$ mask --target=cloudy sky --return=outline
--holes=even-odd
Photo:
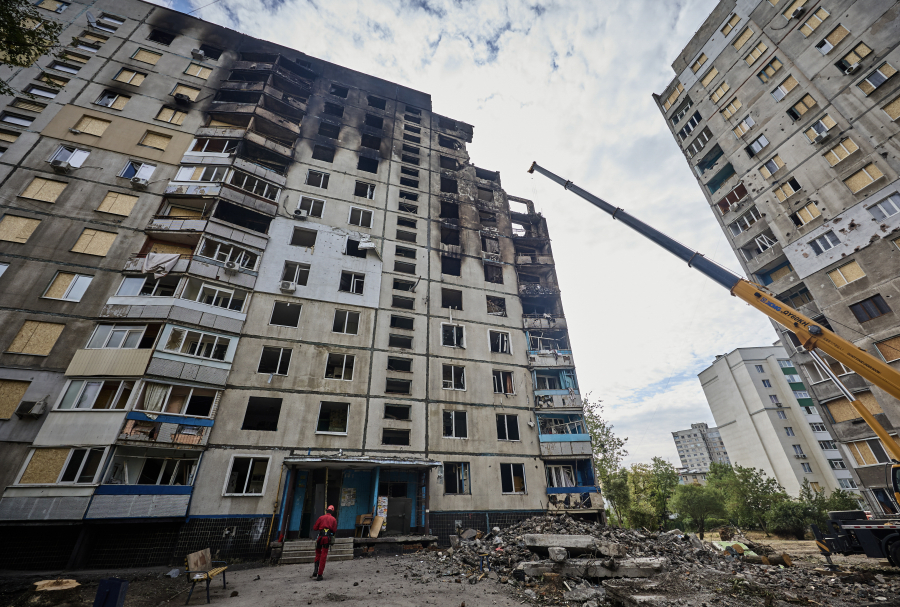
[[[741,270],[650,95],[662,92],[674,75],[670,64],[716,4],[716,0],[489,1],[463,0],[220,0],[207,7],[211,0],[156,0],[185,12],[201,7],[194,16],[431,94],[434,111],[475,125],[475,136],[468,150],[475,165],[499,172],[506,192],[533,200],[548,221],[582,391],[602,400],[618,434],[628,437],[629,463],[659,455],[679,464],[670,432],[700,421],[714,423],[696,376],[719,354],[741,347],[771,344],[777,337],[767,320],[682,263],[545,178],[525,173],[533,160],[630,212],[736,271]]]

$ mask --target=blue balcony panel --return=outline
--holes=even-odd
[[[539,437],[540,442],[579,442],[583,441],[590,442],[590,438],[589,434],[541,434]]]
[[[578,493],[600,493],[600,489],[594,486],[576,486],[572,487],[547,487],[546,492],[549,494]]]

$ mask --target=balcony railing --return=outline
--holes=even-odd
[[[214,422],[210,419],[202,419],[163,414],[149,414],[133,411],[127,414],[125,424],[118,439],[129,443],[144,443],[165,444],[175,446],[204,446],[208,440],[209,432]]]
[[[578,391],[560,390],[534,390],[535,408],[581,408],[582,402]]]
[[[525,297],[551,296],[560,295],[560,289],[555,286],[547,286],[535,283],[523,283],[518,286],[519,295]]]
[[[548,499],[548,510],[552,512],[557,511],[598,511],[604,508],[603,501],[599,491],[596,487],[577,487],[551,488],[547,487]]]
[[[147,232],[156,231],[162,232],[179,231],[202,232],[206,229],[208,215],[197,217],[183,217],[163,215],[155,215],[146,227]]]
[[[523,325],[526,330],[535,329],[566,329],[567,325],[565,317],[560,315],[543,314],[545,315],[523,315]]]
[[[516,265],[553,265],[554,263],[553,257],[549,255],[527,255],[517,254],[515,260]]]

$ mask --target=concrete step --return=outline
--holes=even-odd
[[[315,556],[315,550],[297,550],[295,551],[285,552],[281,553],[283,558],[290,557],[296,557]],[[329,558],[336,556],[353,555],[355,551],[351,550],[329,550]]]
[[[314,555],[306,556],[293,556],[285,555],[280,559],[279,564],[297,564],[312,563],[316,560]],[[329,551],[327,562],[338,561],[345,561],[354,559],[352,553],[348,554],[333,554]]]

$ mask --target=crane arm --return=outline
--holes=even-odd
[[[696,269],[730,291],[732,295],[744,301],[776,322],[793,332],[807,350],[812,351],[817,348],[839,361],[856,373],[900,400],[900,372],[843,338],[817,324],[811,319],[765,292],[762,287],[743,278],[706,258],[700,253],[685,246],[640,220],[542,167],[534,161],[528,173],[538,172],[591,203],[686,262],[688,266]],[[879,437],[896,461],[900,462],[900,445],[891,437],[863,404],[847,392],[845,396],[859,414]]]

